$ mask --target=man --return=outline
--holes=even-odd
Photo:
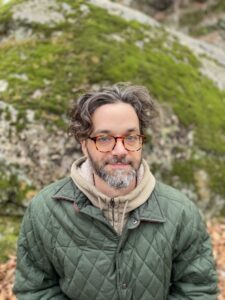
[[[88,300],[92,299],[103,300],[182,300],[186,299],[199,300],[217,300],[217,281],[215,267],[211,251],[210,241],[198,211],[194,204],[178,191],[155,180],[146,162],[142,157],[142,147],[144,140],[144,129],[149,126],[157,111],[148,92],[144,87],[128,85],[115,85],[115,86],[83,95],[74,107],[71,116],[71,131],[76,139],[81,145],[84,157],[75,162],[71,169],[71,176],[52,184],[41,191],[32,201],[25,214],[18,243],[18,262],[14,290],[19,300],[61,299]]]

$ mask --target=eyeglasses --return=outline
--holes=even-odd
[[[121,139],[124,147],[127,151],[137,151],[141,149],[144,141],[144,135],[132,135],[122,136],[116,137],[108,135],[103,135],[94,137],[89,137],[87,138],[95,142],[96,149],[101,152],[109,152],[113,150],[116,144],[118,139]]]

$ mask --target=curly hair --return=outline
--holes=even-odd
[[[80,96],[78,100],[74,104],[71,110],[70,115],[70,122],[69,131],[74,137],[78,142],[87,139],[90,135],[93,129],[92,119],[92,115],[98,107],[107,104],[111,104],[121,102],[129,104],[133,107],[137,114],[139,120],[140,128],[142,135],[144,130],[151,125],[152,120],[158,115],[158,112],[152,98],[149,93],[147,89],[143,86],[132,85],[127,83],[118,83],[110,87],[106,87],[96,92],[89,92]]]

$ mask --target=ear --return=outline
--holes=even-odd
[[[82,151],[85,156],[89,156],[86,154],[88,154],[87,150],[87,146],[86,145],[87,141],[85,140],[83,140],[80,142]]]

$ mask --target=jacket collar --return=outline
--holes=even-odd
[[[81,204],[85,204],[84,201],[86,198],[84,194],[79,190],[73,182],[71,178],[69,177],[64,183],[64,184],[60,186],[52,196],[53,199],[59,200],[63,200],[70,201],[77,204],[79,203]]]
[[[132,215],[133,220],[133,224],[138,223],[141,221],[143,222],[158,223],[163,223],[167,220],[166,219],[161,208],[160,202],[156,192],[157,187],[158,183],[156,181],[156,185],[151,195],[148,200],[134,211]],[[130,228],[133,226],[129,226]],[[137,222],[134,221],[136,220]]]
[[[97,208],[93,207],[87,197],[78,189],[74,183],[71,178],[68,178],[66,182],[58,189],[52,197],[53,199],[71,201],[74,205],[75,211],[85,213],[94,217],[100,218],[98,213],[96,217],[96,212],[101,210]],[[140,222],[141,221],[159,223],[164,223],[166,220],[161,208],[159,199],[156,192],[157,187],[159,183],[156,181],[156,185],[148,200],[143,204],[136,209],[131,214],[132,224],[130,221],[128,225],[130,229],[137,227]]]

